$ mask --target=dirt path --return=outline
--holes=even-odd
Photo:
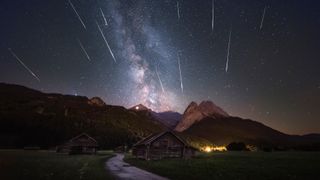
[[[122,154],[118,154],[114,157],[109,159],[106,163],[106,168],[114,175],[120,179],[131,180],[131,179],[138,180],[168,180],[168,179],[151,173],[146,171],[130,165],[131,164],[126,163],[123,161],[124,155]]]

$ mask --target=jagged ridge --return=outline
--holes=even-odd
[[[216,105],[211,101],[202,101],[199,105],[195,102],[191,102],[185,111],[183,115],[182,119],[178,124],[175,129],[176,131],[181,132],[187,129],[194,124],[200,121],[206,117],[216,118],[227,117],[229,116],[224,110]]]

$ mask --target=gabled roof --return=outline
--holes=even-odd
[[[86,133],[82,133],[80,134],[79,135],[74,137],[75,138],[70,139],[69,142],[72,142],[82,136],[86,136],[87,137],[96,143],[98,142],[93,138],[87,134]]]
[[[156,133],[152,134],[143,139],[132,146],[147,145],[149,145],[150,144],[159,138],[167,134],[170,134],[174,136],[175,137],[185,145],[188,146],[188,144],[186,142],[173,132],[171,131],[162,131],[164,132]]]
[[[87,134],[86,133],[82,133],[76,136],[64,143],[65,144],[60,145],[60,147],[67,146],[71,147],[74,146],[89,146],[98,147],[98,142],[93,138]],[[90,140],[90,142],[78,142],[80,141],[76,142],[78,141],[76,140],[82,136],[84,136]]]

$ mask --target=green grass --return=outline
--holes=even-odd
[[[105,168],[105,163],[106,159],[112,156],[112,152],[100,152],[96,155],[74,155],[58,154],[54,152],[50,151],[34,151],[12,150],[0,150],[0,180],[17,180],[26,179],[39,180],[37,179],[46,180],[59,180],[90,179],[99,180],[114,179],[107,171]]]
[[[199,180],[206,179],[224,179],[222,180],[235,179],[239,180],[246,179],[285,179],[283,180],[292,179],[320,179],[320,152],[274,152],[270,153],[258,152],[223,152],[221,153],[215,152],[208,154],[203,154],[191,159],[167,159],[156,161],[148,161],[136,159],[129,156],[124,160],[130,164],[152,172],[159,175],[173,179],[195,179]]]

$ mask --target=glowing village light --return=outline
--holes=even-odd
[[[136,106],[135,109],[138,110],[139,110],[139,106]]]
[[[212,150],[212,148],[210,146],[206,146],[204,149],[205,152],[211,152]]]
[[[215,151],[227,151],[226,147],[224,146],[215,146],[215,148],[214,146],[212,150]]]
[[[203,149],[201,150],[208,153],[214,151],[227,151],[227,150],[225,146],[206,146],[200,149]]]

